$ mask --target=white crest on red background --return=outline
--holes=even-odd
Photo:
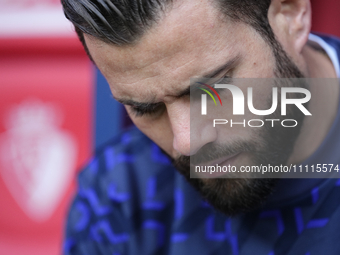
[[[52,215],[59,203],[70,183],[72,179],[76,162],[77,152],[76,143],[74,137],[66,130],[61,129],[62,111],[57,107],[51,103],[46,103],[32,99],[24,101],[18,105],[12,107],[5,118],[5,123],[6,131],[0,135],[0,161],[2,165],[0,169],[1,175],[8,189],[25,213],[32,219],[36,221],[45,221]]]

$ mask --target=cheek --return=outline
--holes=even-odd
[[[130,117],[133,122],[138,128],[140,130],[154,142],[165,151],[170,155],[175,156],[173,152],[173,134],[171,126],[168,117],[166,112],[161,116],[160,116],[153,120],[150,116],[135,117],[133,113],[131,115],[127,109]]]

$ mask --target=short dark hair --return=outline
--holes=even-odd
[[[149,28],[161,18],[161,14],[169,7],[173,0],[61,0],[66,18],[70,20],[74,25],[79,38],[91,60],[93,61],[86,45],[83,33],[89,34],[105,42],[121,46],[135,43]],[[272,0],[211,0],[220,11],[228,18],[236,22],[243,22],[249,25],[259,33],[272,49],[274,56],[278,59],[284,59],[291,62],[280,44],[277,40],[268,20],[268,11]],[[284,75],[284,66],[280,60],[275,68]]]
[[[118,45],[132,44],[142,36],[146,30],[152,26],[157,21],[161,13],[173,0],[61,0],[66,18],[74,24],[77,34],[83,42],[82,33],[86,33],[102,40],[102,41],[112,43]],[[271,0],[214,0],[225,15],[235,21],[242,21],[250,25],[262,35],[268,37],[270,33],[270,27],[267,16]]]
[[[228,17],[234,21],[240,21],[245,23],[249,25],[255,29],[259,33],[267,39],[273,36],[273,33],[269,23],[268,16],[268,11],[272,0],[214,0],[217,4],[217,6],[222,12],[224,14]]]
[[[83,33],[91,35],[105,42],[114,44],[120,46],[134,43],[159,19],[160,15],[172,0],[61,0],[65,16],[73,23],[78,36],[91,60],[92,59],[86,46]]]

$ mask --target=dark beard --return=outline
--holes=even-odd
[[[270,178],[262,179],[257,178],[207,179],[190,178],[190,162],[207,162],[225,155],[232,155],[236,152],[250,152],[254,165],[266,164],[277,165],[285,164],[291,154],[296,140],[299,135],[304,116],[297,108],[292,108],[288,110],[287,118],[297,120],[299,124],[294,128],[286,128],[282,127],[272,128],[263,128],[259,134],[262,144],[260,145],[255,142],[241,142],[225,147],[208,144],[193,156],[181,156],[173,161],[174,166],[183,174],[189,183],[195,187],[205,200],[215,208],[228,216],[233,216],[240,213],[246,213],[260,207],[274,191],[277,179]],[[277,78],[303,78],[303,74],[290,59],[278,43],[273,51],[276,58],[276,66],[274,73]],[[270,117],[273,119],[280,119],[279,113],[275,113]],[[220,155],[222,151],[223,155]]]
[[[240,213],[246,213],[259,207],[272,192],[275,185],[275,179],[253,179],[245,178],[239,179],[235,178],[231,179],[206,179],[204,180],[196,178],[190,178],[190,173],[188,169],[190,168],[190,157],[182,156],[172,162],[176,168],[196,190],[200,193],[204,200],[214,207],[216,209],[229,216],[233,216]]]

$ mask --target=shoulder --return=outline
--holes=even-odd
[[[85,188],[89,187],[96,188],[99,183],[101,187],[105,183],[115,181],[120,183],[119,186],[124,186],[134,180],[141,181],[150,176],[157,174],[161,169],[168,168],[170,172],[173,172],[171,163],[167,156],[162,153],[161,149],[140,131],[134,127],[123,133],[110,141],[96,151],[95,155],[86,167],[80,173],[78,179],[80,188]]]
[[[132,240],[130,235],[138,230],[144,219],[143,208],[146,213],[151,209],[162,209],[172,202],[174,185],[173,180],[177,174],[170,161],[161,151],[159,147],[144,135],[137,128],[132,128],[112,140],[96,152],[95,156],[78,176],[78,190],[69,212],[66,231],[66,240],[64,249],[66,254],[82,254],[80,249],[97,249],[99,243],[104,242],[118,250],[128,242]],[[94,252],[89,254],[98,254]]]
[[[340,38],[337,37],[333,35],[324,34],[320,33],[314,33],[320,37],[326,42],[332,45],[333,46],[340,47]]]
[[[333,35],[324,34],[320,33],[313,32],[309,37],[310,40],[317,43],[318,44],[325,50],[326,50],[327,54],[332,55],[330,56],[331,58],[333,54],[337,59],[340,59],[340,38],[337,37]]]

